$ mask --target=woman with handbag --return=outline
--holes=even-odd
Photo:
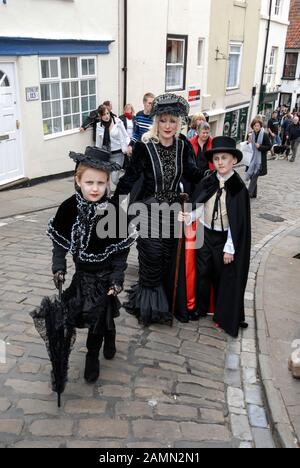
[[[246,180],[250,181],[249,187],[248,187],[250,198],[257,198],[257,185],[259,177],[267,175],[267,154],[272,146],[268,135],[264,130],[262,122],[259,118],[255,118],[251,123],[251,127],[253,131],[248,134],[248,144],[252,146],[253,154],[250,164],[246,172]]]

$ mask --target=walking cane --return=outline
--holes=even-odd
[[[176,263],[175,277],[174,284],[173,300],[172,311],[172,325],[174,324],[173,323],[175,312],[177,294],[178,286],[179,275],[180,263],[181,254],[184,238],[184,220],[181,224],[180,228],[179,239],[177,248]],[[185,193],[181,193],[183,194],[180,194],[180,201],[183,213],[184,211],[185,213],[185,206],[188,201],[189,197],[189,195]]]

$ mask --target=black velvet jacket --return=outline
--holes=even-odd
[[[105,270],[110,272],[112,284],[122,284],[124,280],[124,273],[127,266],[126,262],[130,247],[135,241],[138,233],[134,232],[128,236],[126,218],[122,223],[122,228],[125,232],[121,231],[118,206],[106,199],[102,199],[100,203],[91,203],[84,200],[80,193],[77,193],[61,204],[54,218],[50,220],[47,232],[48,236],[52,239],[54,247],[53,252],[53,263],[52,267],[53,273],[60,271],[66,271],[66,256],[69,251],[72,255],[77,268],[83,271],[92,272]],[[109,226],[112,230],[106,238],[98,236],[100,224],[103,231],[106,231],[108,216],[112,222]]]
[[[143,178],[143,191],[141,197],[144,200],[154,196],[161,188],[163,176],[160,169],[159,158],[154,159],[150,154],[149,147],[153,145],[152,149],[158,145],[150,143],[146,144],[137,142],[132,155],[130,165],[127,169],[125,175],[121,178],[113,198],[117,200],[119,196],[129,194],[135,183],[141,178]],[[174,192],[180,192],[179,186],[182,176],[188,181],[198,183],[203,177],[205,171],[197,167],[193,150],[189,142],[185,139],[180,138],[176,140],[177,144],[177,151],[176,172],[173,185]]]

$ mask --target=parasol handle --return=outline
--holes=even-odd
[[[172,313],[172,317],[174,318],[177,295],[179,277],[180,261],[183,242],[184,232],[184,222],[181,223],[181,228],[180,237],[178,243],[176,259],[176,267],[175,274],[174,287],[173,296]],[[180,196],[180,200],[182,211],[185,212],[185,205],[188,201],[190,196],[186,193],[181,193]]]
[[[59,300],[61,303],[62,298],[63,288],[63,281],[60,280],[59,283]]]
[[[61,408],[61,395],[59,392],[57,395],[57,402],[58,408]]]

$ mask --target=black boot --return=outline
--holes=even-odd
[[[86,357],[84,376],[85,380],[89,383],[94,383],[98,380],[100,371],[99,353],[102,345],[103,340],[103,336],[94,334],[89,331],[86,345],[88,350]]]
[[[115,356],[116,352],[116,330],[111,330],[106,332],[104,336],[104,345],[103,354],[106,360],[112,360]]]

